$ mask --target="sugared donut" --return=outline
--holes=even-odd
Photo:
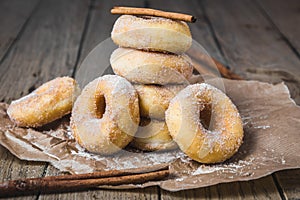
[[[72,110],[71,125],[72,132],[77,142],[88,151],[105,155],[114,153],[123,148],[130,142],[131,142],[137,130],[139,123],[139,113],[138,96],[133,86],[125,79],[116,75],[108,75],[98,78],[89,83],[83,90],[81,94],[77,99]]]
[[[135,147],[141,150],[149,151],[168,150],[175,149],[177,146],[170,135],[166,124],[165,121],[152,120],[146,119],[141,119],[140,126],[131,144]]]
[[[165,112],[167,109],[169,105],[170,100],[181,90],[185,87],[187,86],[183,84],[181,85],[166,85],[162,86],[156,85],[144,85],[134,84],[134,86],[138,94],[139,98],[140,113],[141,117],[164,120],[165,118]]]
[[[113,42],[122,47],[127,47],[146,50],[165,52],[170,52],[180,54],[188,50],[192,43],[192,39],[189,27],[185,22],[163,18],[157,17],[144,16],[122,15],[116,21],[113,27],[111,35]]]
[[[78,85],[74,79],[69,77],[60,77],[45,83],[31,93],[17,100],[11,102],[10,106],[8,108],[7,112],[11,120],[19,126],[28,127],[38,127],[51,122],[71,112],[73,103],[80,92]]]
[[[174,140],[182,151],[186,153],[192,159],[202,163],[216,163],[224,161],[232,156],[238,151],[238,149],[242,143],[243,135],[243,127],[241,118],[236,107],[226,95],[218,89],[205,83],[188,86],[176,95],[171,101],[169,107],[166,112],[166,122],[171,135]]]
[[[190,58],[186,55],[165,54],[161,53],[153,52],[149,52],[126,48],[117,48],[112,54],[110,60],[111,65],[113,70],[115,74],[119,75],[134,83],[147,84],[158,84],[162,85],[169,84],[174,84],[187,83],[189,78],[192,76],[193,68]]]

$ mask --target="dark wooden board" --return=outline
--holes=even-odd
[[[38,8],[27,25],[21,37],[11,50],[5,59],[1,64],[0,71],[1,76],[0,79],[0,101],[10,102],[10,100],[18,98],[30,92],[35,88],[45,82],[58,76],[71,75],[77,58],[77,54],[87,12],[88,6],[88,1],[47,1],[43,0],[40,4]]]
[[[283,5],[280,10],[271,1],[265,0],[261,3],[249,1],[210,1],[200,2],[195,0],[191,1],[163,1],[147,0],[117,1],[71,0],[61,1],[55,0],[49,1],[43,0],[39,3],[34,0],[26,1],[27,5],[21,1],[0,1],[0,16],[11,18],[11,24],[3,17],[0,21],[6,29],[0,35],[0,58],[5,54],[5,58],[0,65],[0,101],[8,102],[28,93],[44,82],[57,76],[66,75],[74,75],[80,64],[88,54],[97,44],[110,37],[111,28],[117,16],[110,16],[109,11],[112,6],[117,5],[147,6],[192,14],[198,18],[197,24],[190,24],[194,39],[198,42],[214,57],[227,64],[238,73],[249,79],[255,79],[272,82],[286,81],[294,96],[299,103],[299,60],[296,53],[291,47],[298,48],[297,39],[292,26],[284,24],[284,13],[293,11],[291,5]],[[33,195],[19,198],[20,199],[178,199],[223,198],[260,199],[264,198],[275,199],[282,197],[293,199],[299,198],[299,188],[300,170],[287,170],[255,181],[228,183],[204,188],[173,193],[164,191],[156,187],[132,190],[106,190],[102,189],[71,193]],[[0,167],[1,180],[5,180],[19,178],[61,174],[58,170],[43,163],[21,161],[13,156],[4,148],[0,147]],[[4,12],[4,4],[10,8],[11,12]],[[277,5],[282,2],[275,1]],[[289,16],[294,16],[290,12]]]
[[[269,18],[279,30],[282,34],[283,36],[297,52],[299,58],[300,52],[300,41],[299,37],[300,33],[300,2],[297,0],[284,0],[286,1],[278,0],[260,0],[262,1],[257,1],[264,10],[268,16]]]
[[[284,195],[286,199],[300,199],[300,171],[299,169],[296,169],[292,170],[287,170],[276,173],[275,176],[277,177],[278,181],[278,183],[281,187],[283,194]]]
[[[287,84],[291,92],[293,98],[300,104],[299,86],[300,88],[300,72],[299,68],[300,62],[298,58],[277,30],[261,11],[255,2],[251,1],[240,1],[234,0],[224,1],[216,0],[214,1],[204,1],[205,11],[215,33],[216,37],[220,44],[222,50],[229,65],[234,71],[248,79],[254,79],[268,82],[277,83],[283,81]]]
[[[79,0],[75,1],[73,0],[61,1],[57,0],[49,1],[40,1],[40,3],[28,22],[21,36],[15,43],[1,64],[0,69],[0,100],[10,103],[10,100],[18,98],[30,92],[43,83],[58,76],[67,75],[71,75],[76,61],[79,43],[81,37],[88,8],[88,2]],[[11,179],[15,179],[23,177],[38,177],[43,175],[46,165],[43,163],[21,161],[9,153],[6,149],[0,146],[0,167],[1,180]],[[24,199],[36,199],[36,196],[28,196]],[[23,9],[21,6],[17,9]]]
[[[228,184],[228,183],[224,184],[220,184],[213,186],[192,190],[183,191],[179,192],[171,193],[173,192],[162,191],[161,196],[163,200],[178,200],[185,199],[183,200],[190,199],[227,199],[280,199],[280,196],[276,190],[274,192],[273,189],[275,188],[274,183],[270,182],[269,178],[265,177],[257,180],[245,182],[236,182]]]
[[[34,11],[39,1],[40,0],[32,0],[24,1],[16,0],[12,0],[10,1],[0,1],[0,25],[1,29],[0,34],[0,63],[4,56],[7,52],[8,50],[18,38],[18,37],[22,35],[22,31],[26,25],[30,17]]]

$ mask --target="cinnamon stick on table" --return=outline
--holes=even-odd
[[[109,185],[136,184],[146,183],[147,181],[160,180],[168,176],[169,172],[168,167],[162,168],[146,172],[136,172],[113,170],[112,171],[100,172],[76,175],[54,176],[39,178],[33,178],[14,180],[0,183],[0,197],[5,197],[18,195],[23,194],[30,194],[38,192],[44,192],[49,193],[67,191],[76,191],[90,188],[94,188],[98,186]]]
[[[118,14],[137,15],[144,15],[151,16],[162,17],[171,19],[184,21],[188,22],[192,22],[192,23],[196,21],[196,18],[193,16],[185,14],[172,12],[168,12],[159,10],[146,8],[128,7],[114,7],[111,9],[111,13],[114,14]]]

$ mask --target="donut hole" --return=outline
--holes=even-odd
[[[204,128],[208,130],[213,131],[212,129],[213,129],[211,125],[212,109],[212,104],[203,104],[203,108],[200,110],[200,114],[199,118],[200,122]]]
[[[95,103],[96,107],[95,112],[96,117],[100,119],[102,118],[105,112],[106,108],[106,103],[105,96],[102,94],[98,94],[95,99]]]

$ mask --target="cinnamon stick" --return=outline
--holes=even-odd
[[[194,16],[186,14],[173,12],[168,12],[155,9],[144,8],[130,7],[114,7],[111,9],[111,13],[114,14],[118,14],[137,15],[143,15],[160,17],[169,18],[169,19],[185,21],[194,23],[196,20],[196,18]]]
[[[107,172],[103,173],[105,174],[98,173],[94,176],[91,175],[95,173],[79,175],[55,176],[39,178],[24,179],[16,180],[0,183],[0,197],[5,197],[18,195],[25,194],[30,194],[40,192],[50,193],[57,192],[76,191],[85,189],[94,188],[98,186],[109,185],[136,184],[144,183],[148,181],[159,180],[164,178],[169,175],[169,169],[163,168],[158,170],[144,173],[134,174],[130,172],[126,171],[121,171],[117,172],[116,170]]]
[[[192,63],[194,64],[196,69],[200,74],[204,71],[204,74],[214,75],[213,71],[215,71],[217,70],[222,76],[223,77],[230,79],[237,80],[243,80],[243,78],[233,72],[223,64],[216,59],[210,56],[209,55],[195,49],[191,48],[190,50],[189,48],[188,54],[192,59],[196,61],[196,62]],[[207,69],[210,69],[212,72],[207,72]],[[218,75],[216,74],[215,74],[216,76]]]
[[[80,174],[65,175],[55,176],[51,176],[43,177],[44,180],[74,180],[98,178],[117,177],[119,176],[132,175],[142,174],[150,172],[154,172],[168,169],[168,166],[163,166],[165,167],[153,168],[149,168],[145,170],[142,171],[138,170],[140,171],[129,169],[131,170],[118,170],[102,171],[90,173]],[[39,179],[41,178],[31,178],[27,180],[32,180]]]
[[[243,78],[238,75],[234,73],[224,65],[220,62],[214,58],[212,58],[218,69],[223,77],[235,80],[243,80]]]

